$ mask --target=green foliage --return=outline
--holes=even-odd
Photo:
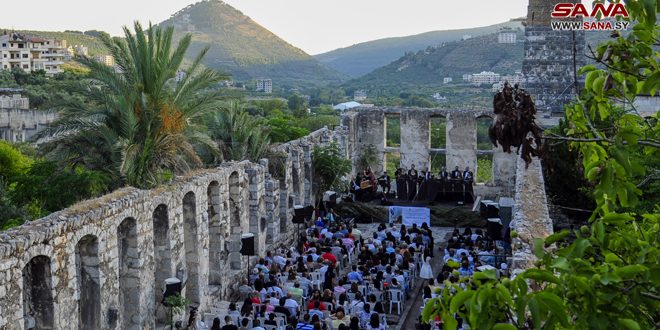
[[[389,175],[393,177],[393,176],[396,171],[400,166],[400,153],[392,152],[385,154],[385,169]]]
[[[271,140],[275,143],[283,143],[300,138],[310,133],[308,129],[301,127],[296,124],[300,121],[291,116],[280,113],[268,119],[268,125],[271,131]]]
[[[101,173],[85,170],[82,166],[72,169],[66,168],[62,169],[56,163],[48,161],[36,161],[26,173],[17,177],[13,188],[10,194],[11,199],[15,205],[32,205],[31,218],[38,218],[67,207],[78,201],[106,193],[109,182],[107,177]]]
[[[299,125],[303,127],[309,131],[312,132],[322,128],[326,126],[330,129],[332,129],[339,124],[339,116],[335,115],[312,115],[305,118]]]
[[[0,180],[7,182],[12,182],[20,175],[26,172],[32,162],[30,158],[24,155],[16,148],[9,143],[3,140],[0,140]]]
[[[477,133],[477,150],[489,150],[493,149],[492,141],[491,143],[488,132],[489,128],[493,121],[492,119],[488,118],[479,118],[476,123]]]
[[[431,118],[430,122],[431,138],[431,142],[430,147],[436,149],[442,149],[446,148],[446,122],[445,118]]]
[[[200,64],[206,54],[207,48],[201,51],[189,67],[183,67],[184,56],[191,43],[190,35],[182,38],[175,46],[172,41],[173,28],[162,29],[150,27],[146,31],[136,22],[134,34],[125,27],[125,39],[101,37],[115,60],[120,71],[85,57],[79,60],[90,69],[89,79],[84,80],[77,86],[90,102],[84,103],[72,99],[60,106],[59,118],[52,126],[40,132],[40,137],[50,137],[49,156],[68,164],[84,164],[87,168],[112,173],[112,178],[121,178],[128,184],[142,188],[151,187],[167,179],[172,173],[179,174],[203,164],[195,150],[200,148],[215,149],[215,145],[200,124],[206,114],[216,109],[216,103],[220,98],[218,93],[206,91],[211,87],[227,77],[208,69],[201,69]],[[188,74],[181,82],[174,83],[173,79],[177,71],[183,68]],[[91,150],[98,151],[90,155]]]
[[[378,151],[376,147],[372,144],[367,144],[362,149],[356,165],[358,171],[362,171],[370,166],[373,170],[381,165]]]
[[[639,115],[631,105],[638,93],[656,94],[660,88],[659,53],[652,46],[660,37],[655,18],[660,9],[656,1],[627,1],[626,5],[634,23],[633,32],[625,37],[619,37],[598,47],[594,57],[603,67],[587,66],[581,70],[587,73],[584,87],[576,102],[565,109],[568,125],[563,133],[568,137],[553,137],[568,142],[579,153],[584,169],[584,176],[595,188],[591,191],[597,205],[588,225],[578,230],[555,233],[544,240],[536,239],[534,253],[538,259],[534,268],[528,269],[513,279],[496,280],[487,274],[477,275],[464,287],[446,282],[442,298],[432,300],[423,313],[424,322],[432,321],[436,315],[441,316],[447,329],[456,329],[456,315],[475,328],[496,328],[539,329],[544,328],[597,329],[656,329],[658,324],[660,270],[657,240],[660,235],[660,207],[656,194],[653,198],[654,210],[638,209],[639,200],[649,186],[637,184],[656,172],[659,147],[657,135],[660,130],[657,112],[647,119]],[[620,100],[628,100],[623,107]],[[644,158],[653,160],[645,163]]]
[[[287,102],[288,108],[295,117],[299,118],[303,118],[307,117],[307,105],[305,99],[299,94],[295,93],[288,98]]]
[[[477,157],[476,181],[480,183],[485,183],[492,182],[493,179],[492,174],[492,155],[481,155]]]
[[[341,153],[339,145],[334,142],[326,146],[315,146],[312,152],[313,171],[315,179],[318,184],[317,197],[320,193],[329,189],[342,180],[342,177],[346,176],[351,170],[351,161],[345,158]]]
[[[215,163],[232,160],[237,161],[245,160],[258,161],[264,154],[270,143],[269,133],[264,121],[251,116],[241,108],[237,102],[232,102],[227,106],[219,109],[210,115],[206,122],[208,128],[211,136],[217,143],[222,157]]]
[[[166,304],[172,308],[167,308],[168,317],[167,317],[168,325],[173,325],[179,320],[174,319],[174,315],[179,315],[184,314],[188,305],[192,303],[192,301],[184,297],[179,294],[175,294],[166,298],[165,301]],[[172,323],[170,324],[170,319]]]
[[[386,147],[399,147],[400,145],[401,135],[400,116],[386,116]]]

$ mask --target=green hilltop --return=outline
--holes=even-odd
[[[483,71],[492,71],[502,74],[512,74],[521,68],[523,57],[523,43],[519,41],[515,44],[498,44],[496,33],[472,38],[462,41],[449,42],[435,47],[430,46],[423,50],[416,52],[409,52],[397,60],[366,75],[345,83],[349,87],[373,90],[388,89],[403,85],[424,86],[433,86],[442,85],[444,77],[453,77],[454,83],[462,81],[462,75],[476,73]],[[522,39],[524,32],[516,29],[519,38]]]
[[[522,28],[521,19],[510,20],[510,21],[488,26],[464,29],[432,31],[415,35],[380,39],[362,43],[320,54],[315,56],[319,61],[336,70],[354,78],[367,74],[375,69],[386,65],[402,56],[407,52],[413,52],[444,43],[461,40],[466,34],[475,37],[493,33],[502,28]]]
[[[176,35],[180,37],[185,33],[192,33],[193,41],[189,51],[194,54],[206,46],[211,46],[204,63],[209,67],[232,74],[233,79],[244,81],[259,78],[272,78],[274,86],[295,87],[341,82],[344,76],[326,67],[300,49],[291,45],[263,27],[241,12],[221,1],[213,0],[199,2],[182,9],[160,24],[164,26],[174,26]]]

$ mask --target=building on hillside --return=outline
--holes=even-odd
[[[472,75],[470,74],[463,74],[462,76],[462,80],[466,82],[471,82],[472,78]]]
[[[434,92],[433,98],[436,102],[440,103],[448,101],[447,100],[447,98],[438,92],[436,92],[435,94]]]
[[[465,34],[467,35],[463,35],[461,39],[463,41],[467,40],[472,38],[472,36],[470,35]]]
[[[89,48],[83,45],[74,45],[73,48],[74,54],[80,56],[89,56]]]
[[[498,36],[498,43],[503,44],[515,44],[517,41],[517,35],[515,31],[510,28],[504,28],[499,31]]]
[[[93,57],[95,60],[104,64],[108,66],[114,66],[115,64],[114,57],[111,55],[101,55]]]
[[[488,84],[492,84],[500,81],[500,74],[489,71],[483,71],[480,73],[472,74],[471,76],[471,80],[470,82],[474,85]]]
[[[269,94],[272,93],[272,79],[257,79],[256,84],[256,90],[257,92],[261,92]]]
[[[443,80],[443,84],[447,84],[453,81],[453,78],[451,77],[444,77]]]
[[[0,35],[0,69],[6,69],[19,68],[27,72],[31,72],[35,70],[44,70],[48,76],[63,72],[61,68],[67,54],[67,46],[65,40],[61,40],[36,37],[32,37],[13,32]]]
[[[348,101],[350,102],[341,103],[334,106],[333,107],[334,110],[338,110],[343,111],[358,107],[362,106],[363,105],[359,103],[354,101]]]
[[[0,88],[0,109],[16,109],[29,110],[29,98],[23,96],[20,94],[24,91],[22,89],[10,88]]]
[[[363,101],[367,99],[367,91],[363,90],[357,90],[354,92],[353,99],[355,101]]]

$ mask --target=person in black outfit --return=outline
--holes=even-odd
[[[382,187],[384,195],[385,194],[389,194],[391,186],[390,183],[391,180],[389,175],[388,175],[386,171],[378,178],[378,182],[381,187]]]
[[[462,178],[462,174],[457,165],[454,170],[451,173],[451,179],[460,179]]]
[[[408,172],[408,200],[412,200],[416,197],[417,193],[417,189],[418,173],[413,164]]]
[[[464,172],[462,173],[462,177],[465,182],[470,184],[474,181],[474,177],[473,172],[469,170],[469,167],[466,167]]]
[[[440,171],[439,174],[438,178],[442,180],[444,180],[448,179],[449,173],[447,172],[445,167],[443,166]]]
[[[224,318],[226,324],[220,329],[223,330],[238,330],[238,329],[237,325],[233,324],[232,318],[228,315]]]

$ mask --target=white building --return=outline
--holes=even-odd
[[[439,93],[440,92],[436,92],[433,96],[434,100],[439,103],[448,101],[447,100],[447,98]]]
[[[451,77],[444,77],[443,80],[443,84],[447,84],[453,81],[453,78]]]
[[[256,86],[256,90],[257,92],[261,92],[269,94],[272,93],[272,80],[270,79],[257,79]]]
[[[182,81],[184,80],[186,76],[186,72],[183,70],[178,70],[175,75],[175,78],[174,78],[177,83]]]
[[[88,56],[89,54],[89,52],[88,47],[87,47],[83,45],[74,45],[73,48],[75,55],[82,56]]]
[[[514,32],[510,30],[502,30],[498,35],[498,43],[503,44],[515,44],[517,41],[517,34]]]
[[[23,97],[19,94],[12,94],[11,96],[5,95],[0,95],[0,109],[18,109],[29,110],[29,100],[27,97]]]
[[[367,99],[367,91],[363,90],[357,90],[354,92],[353,99],[355,101],[363,101]]]
[[[61,67],[67,54],[67,46],[65,40],[50,39],[35,37],[31,37],[12,32],[11,33],[0,36],[0,69],[6,69],[19,68],[27,72],[38,70],[44,70],[48,76],[63,72]]]
[[[471,81],[472,84],[475,85],[488,84],[492,84],[500,81],[500,74],[488,71],[483,71],[480,73],[472,74]]]
[[[470,74],[463,74],[462,76],[462,80],[466,82],[471,82],[472,78],[472,75]]]
[[[104,64],[108,66],[114,66],[115,63],[114,58],[112,55],[101,55],[93,57],[95,60]]]

